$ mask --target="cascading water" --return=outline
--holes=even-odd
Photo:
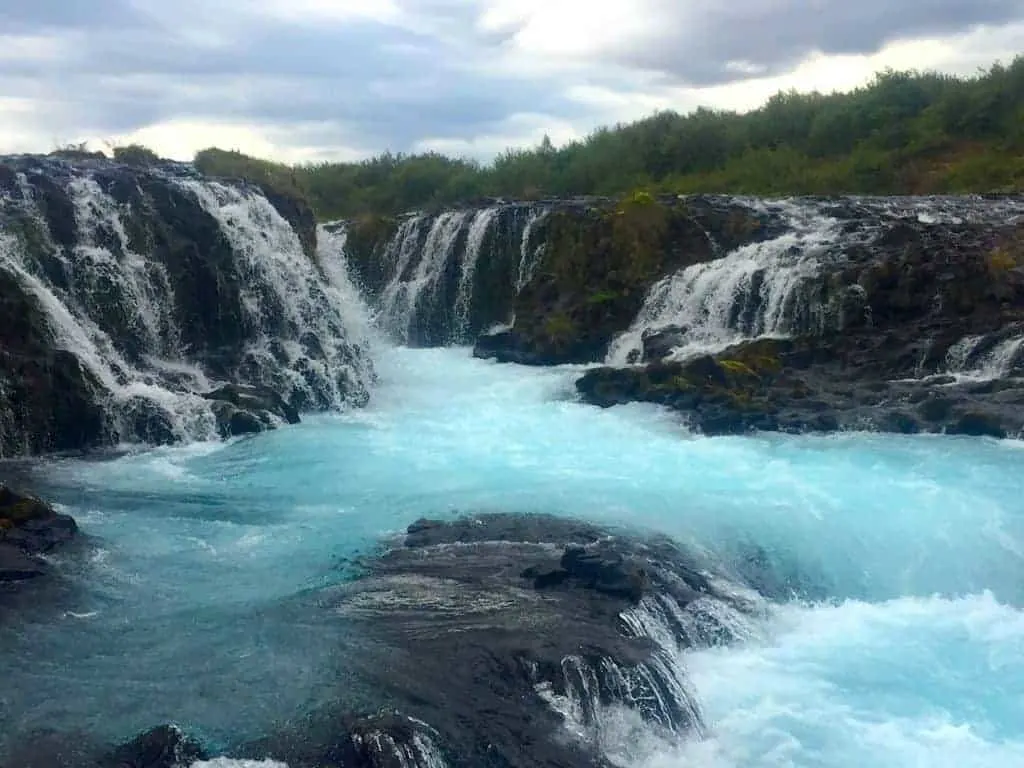
[[[806,279],[818,274],[820,262],[841,236],[840,222],[811,204],[794,203],[752,204],[755,210],[771,210],[784,216],[787,226],[783,233],[771,239],[744,246],[718,259],[689,267],[660,281],[650,290],[641,310],[631,327],[612,342],[605,361],[612,365],[625,365],[640,360],[645,334],[671,326],[681,329],[682,340],[674,355],[680,357],[720,350],[745,338],[785,335],[790,331],[801,311],[816,311],[813,302],[799,302],[799,293]]]
[[[981,382],[1004,378],[1012,375],[1021,358],[1021,354],[1024,349],[1024,336],[1013,337],[1002,340],[985,349],[985,336],[968,336],[953,345],[948,351],[946,357],[946,373],[951,374],[959,381],[974,381]]]
[[[423,244],[419,260],[412,274],[407,277],[396,269],[394,281],[383,292],[382,313],[386,326],[400,339],[407,339],[412,325],[415,321],[417,308],[426,291],[428,295],[437,285],[455,251],[455,244],[469,215],[463,211],[442,213],[434,220]]]
[[[471,343],[483,330],[508,320],[514,299],[532,277],[544,250],[535,237],[551,208],[545,205],[506,203],[475,209],[448,211],[433,215],[414,214],[401,220],[386,242],[378,243],[372,253],[347,255],[354,263],[366,270],[362,281],[370,286],[371,304],[375,309],[381,328],[399,342],[419,346]],[[329,225],[332,231],[348,230],[359,223],[337,222]]]
[[[455,313],[457,326],[455,330],[454,341],[459,341],[467,335],[470,320],[469,316],[473,295],[474,279],[484,240],[499,211],[496,206],[478,211],[474,216],[470,225],[461,266],[457,292],[455,302]]]
[[[534,244],[532,237],[538,226],[548,214],[547,209],[532,209],[527,214],[528,218],[523,229],[520,244],[520,256],[515,285],[517,292],[521,291],[532,279],[543,252],[543,245]]]
[[[191,181],[178,182],[196,196],[203,208],[217,220],[230,241],[242,279],[243,305],[248,312],[248,324],[257,331],[248,344],[243,364],[250,379],[299,398],[305,408],[342,408],[362,379],[369,362],[366,337],[353,342],[349,335],[352,316],[358,328],[361,303],[350,304],[354,290],[347,287],[340,292],[333,288],[303,250],[296,232],[265,197],[220,183]],[[344,282],[344,274],[336,271],[333,277]]]
[[[53,161],[13,160],[15,183],[0,190],[0,264],[45,318],[38,332],[53,335],[55,347],[74,354],[99,389],[91,394],[105,413],[108,441],[184,441],[213,439],[219,430],[210,403],[200,395],[226,380],[269,386],[302,409],[338,408],[365,399],[373,369],[364,343],[351,335],[363,306],[348,300],[356,290],[330,283],[304,252],[294,229],[258,191],[194,178],[182,167],[140,172],[104,164],[84,168]]]

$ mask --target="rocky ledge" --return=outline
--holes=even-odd
[[[705,571],[695,558],[664,538],[646,538],[573,520],[544,515],[487,514],[446,521],[420,520],[409,527],[403,542],[363,562],[359,577],[322,595],[324,606],[341,617],[345,631],[361,641],[339,710],[319,714],[295,731],[274,736],[235,752],[242,757],[280,759],[293,768],[320,766],[500,766],[507,768],[610,766],[595,737],[609,706],[629,706],[655,730],[677,735],[698,734],[704,729],[698,704],[690,697],[682,669],[673,659],[680,648],[730,640],[733,634],[723,620],[751,611],[758,604],[752,593]],[[649,632],[653,624],[665,630],[656,640]],[[658,644],[673,636],[670,648]]]
[[[422,519],[409,527],[404,538],[358,563],[355,578],[310,596],[310,607],[337,618],[338,667],[336,702],[275,729],[257,741],[236,744],[220,751],[235,759],[280,761],[292,768],[480,768],[611,768],[605,726],[612,707],[629,707],[654,732],[670,737],[698,736],[703,730],[702,715],[676,655],[682,649],[729,642],[750,613],[761,610],[762,601],[737,578],[709,568],[703,560],[662,537],[646,537],[549,515],[487,514],[443,521]],[[176,729],[163,727],[114,750],[75,740],[74,761],[47,760],[58,741],[26,743],[22,765],[112,768],[180,768],[207,753]]]
[[[1024,432],[1024,378],[1012,377],[982,381],[948,375],[914,376],[914,372],[888,368],[885,362],[894,345],[893,337],[865,333],[790,339],[761,339],[738,344],[714,356],[706,355],[684,361],[661,360],[640,367],[592,369],[575,383],[584,401],[603,407],[633,402],[651,402],[683,413],[692,427],[708,435],[739,434],[755,430],[798,433],[864,430],[910,434],[924,432],[998,437],[1019,436]]]
[[[714,260],[733,250],[778,235],[782,224],[777,216],[724,197],[697,196],[655,198],[641,194],[622,201],[595,201],[591,205],[553,210],[543,225],[544,250],[534,278],[522,287],[513,304],[514,323],[509,330],[479,338],[473,353],[478,357],[529,365],[550,365],[591,362],[602,358],[615,334],[627,328],[638,313],[652,284],[676,270]]]
[[[48,568],[46,564],[39,556],[49,552],[71,540],[77,532],[76,522],[69,516],[60,514],[44,502],[33,497],[16,493],[5,486],[0,485],[0,583],[22,581],[46,575]]]

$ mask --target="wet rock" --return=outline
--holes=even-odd
[[[556,364],[554,360],[534,351],[523,337],[515,331],[508,330],[484,335],[478,338],[473,351],[474,356],[481,359],[493,359],[503,363],[510,363],[536,366],[548,364]]]
[[[296,768],[326,765],[432,767],[442,758],[450,767],[499,766],[506,768],[607,768],[610,764],[591,738],[575,739],[570,733],[591,732],[602,706],[628,706],[653,725],[681,734],[700,728],[700,713],[675,676],[684,672],[664,662],[656,642],[639,630],[633,611],[660,623],[684,645],[729,641],[729,627],[699,606],[715,603],[723,615],[752,609],[735,591],[716,588],[696,560],[665,539],[640,537],[575,520],[544,515],[489,514],[445,520],[421,519],[408,527],[403,546],[393,547],[363,560],[361,575],[321,596],[358,639],[362,652],[345,656],[356,666],[345,673],[346,704],[358,699],[389,702],[387,712],[361,717],[325,711],[301,725],[244,749],[244,756],[276,758]],[[567,697],[579,703],[579,722],[568,727],[550,697]]]
[[[0,583],[7,582],[25,581],[43,576],[48,573],[46,565],[41,561],[28,555],[18,547],[0,540]]]
[[[292,407],[276,391],[263,387],[235,384],[227,384],[202,396],[206,399],[228,403],[241,410],[246,410],[251,412],[272,414],[289,424],[296,424],[300,422],[300,417],[298,411]]]
[[[1007,430],[998,416],[992,413],[969,411],[961,415],[946,429],[949,434],[984,437],[1007,438]]]
[[[28,554],[46,553],[71,540],[77,532],[77,525],[70,516],[57,513],[51,506],[34,497],[17,493],[5,486],[0,485],[0,543],[18,548]]]
[[[298,412],[273,390],[267,388],[234,384],[227,384],[211,392],[204,394],[204,398],[212,401],[220,435],[227,437],[249,435],[276,428],[279,422],[291,424],[299,423],[300,419]]]
[[[116,749],[109,757],[102,761],[102,768],[187,768],[197,761],[204,760],[208,757],[200,744],[186,736],[184,732],[175,726],[165,725],[140,735],[130,742]]]
[[[648,363],[660,360],[668,356],[676,349],[684,345],[689,329],[684,326],[674,325],[655,330],[649,329],[642,334],[642,348],[641,362]]]
[[[158,404],[144,398],[135,398],[125,405],[125,414],[124,419],[129,431],[129,435],[122,435],[122,439],[127,438],[154,445],[169,445],[178,442],[171,416]]]
[[[605,408],[630,402],[653,402],[684,414],[689,426],[708,435],[741,434],[749,431],[830,432],[844,429],[871,430],[909,434],[921,432],[998,436],[1017,435],[1024,426],[1024,389],[1011,380],[985,383],[937,384],[931,379],[888,378],[891,372],[866,369],[864,359],[878,366],[877,345],[885,342],[868,331],[823,339],[812,337],[744,342],[713,356],[706,355],[686,361],[653,363],[643,367],[591,369],[575,385],[583,401]]]

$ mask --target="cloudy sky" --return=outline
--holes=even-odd
[[[639,118],[663,107],[685,112],[700,105],[748,110],[782,88],[831,90],[855,88],[882,67],[935,69],[966,74],[1024,51],[1024,0],[532,0],[0,0],[0,152],[48,151],[60,144],[140,141],[171,157],[187,159],[199,148],[215,145],[288,161],[359,158],[387,149],[406,152],[432,149],[486,159],[506,147],[537,143],[546,132],[557,144],[585,135],[596,126]]]

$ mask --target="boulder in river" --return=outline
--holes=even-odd
[[[77,532],[77,525],[70,516],[59,513],[46,503],[34,497],[17,493],[5,486],[0,485],[0,581],[22,581],[47,574],[46,564],[36,556],[48,552],[72,539]]]
[[[595,737],[612,707],[627,707],[657,731],[670,735],[700,734],[704,728],[699,708],[689,693],[677,649],[729,641],[748,613],[758,610],[759,598],[738,583],[710,575],[698,559],[665,538],[638,536],[572,519],[545,515],[485,514],[442,520],[421,519],[409,526],[404,540],[362,562],[359,577],[321,593],[318,603],[339,618],[346,637],[358,638],[359,652],[347,652],[342,695],[336,707],[311,715],[306,722],[231,752],[240,757],[281,760],[293,768],[333,765],[372,768],[399,766],[469,768],[486,765],[507,768],[611,768]]]
[[[226,437],[257,433],[273,428],[280,422],[291,424],[299,423],[300,419],[298,411],[289,404],[276,391],[263,387],[234,384],[227,384],[202,396],[212,402],[220,433]]]

